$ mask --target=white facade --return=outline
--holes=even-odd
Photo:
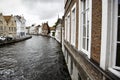
[[[120,14],[120,11],[119,13],[120,9],[119,8],[120,4],[120,0],[102,0],[102,10],[103,8],[102,13],[102,34],[101,32],[102,37],[101,48],[101,52],[100,67],[105,70],[108,70],[120,78],[120,70],[119,72],[120,68],[120,37],[119,39],[120,35],[120,28],[119,24],[120,26],[120,20],[119,22],[120,16],[119,18]]]
[[[25,24],[26,21],[23,16],[17,16],[19,15],[15,16],[15,18],[17,26],[17,36],[21,37],[26,35]]]
[[[78,50],[83,52],[88,55],[88,58],[90,58],[91,52],[91,35],[92,21],[92,0],[87,0],[83,1],[79,0],[79,6],[80,4],[79,9],[79,32],[80,36],[79,34],[78,46]]]
[[[76,40],[76,3],[75,3],[71,10],[71,43],[75,48],[75,46],[76,42],[75,44]],[[70,33],[69,32],[69,34],[70,34]]]
[[[39,27],[39,32],[37,33],[41,34],[42,32],[42,27]]]
[[[62,26],[60,22],[56,27],[56,31],[55,36],[56,40],[61,43],[62,35],[61,37],[62,33],[61,30],[62,32]]]
[[[35,32],[35,26],[31,26],[30,29],[30,34],[34,34]]]
[[[65,17],[65,40],[67,40],[67,17]]]
[[[55,34],[55,30],[51,30],[50,32],[50,36],[52,37],[56,37],[53,35]]]

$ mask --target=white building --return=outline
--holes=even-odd
[[[41,34],[42,32],[42,27],[40,25],[39,30],[39,32],[37,33]]]
[[[55,27],[50,27],[50,36],[54,38],[55,38]]]
[[[24,17],[22,16],[17,16],[19,15],[15,16],[15,18],[17,26],[17,35],[18,37],[22,37],[26,35],[25,27],[25,23],[26,21]]]
[[[61,43],[62,41],[62,19],[58,19],[56,27],[56,31],[55,36],[56,40]]]
[[[35,30],[35,26],[30,26],[30,34],[34,34]]]

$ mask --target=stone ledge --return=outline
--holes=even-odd
[[[104,75],[105,78],[106,76],[106,80],[114,80],[107,72],[103,71],[100,67],[95,64],[94,65],[94,61],[93,63],[90,59],[88,59],[87,55],[83,54],[85,53],[80,52],[73,47],[73,46],[68,43],[69,42],[64,41],[64,45],[67,50],[68,50],[70,54],[69,54],[72,58],[73,59],[75,64],[79,71],[79,72],[83,74],[84,73],[83,77],[84,75],[84,79],[86,77],[88,77],[92,80],[102,80]],[[82,73],[81,71],[82,68]]]
[[[32,36],[28,36],[26,37],[17,39],[5,42],[1,43],[0,42],[0,47],[4,46],[5,45],[9,45],[10,44],[19,42],[32,38]]]

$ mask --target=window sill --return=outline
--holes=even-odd
[[[109,68],[107,69],[118,77],[120,78],[120,71],[118,71],[112,68]]]

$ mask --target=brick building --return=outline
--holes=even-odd
[[[48,22],[44,23],[42,23],[42,24],[41,28],[42,26],[42,30],[40,34],[43,35],[48,36],[50,33],[50,28],[48,24]]]
[[[65,7],[64,20],[65,32],[64,46],[64,50],[63,50],[66,61],[72,80],[120,80],[120,28],[119,24],[120,12],[119,8],[120,4],[120,0],[65,0]]]

